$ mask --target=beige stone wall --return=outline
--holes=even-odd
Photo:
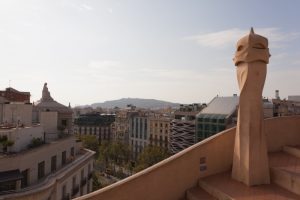
[[[37,177],[38,173],[38,163],[45,161],[45,174],[47,175],[51,173],[51,157],[55,155],[57,156],[57,170],[62,166],[61,159],[62,161],[62,152],[66,150],[67,159],[70,158],[71,147],[76,146],[75,138],[69,137],[50,144],[45,144],[39,147],[35,148],[19,153],[15,155],[10,155],[6,157],[0,159],[1,171],[6,171],[16,169],[20,169],[20,172],[24,170],[29,169],[29,184],[33,184],[37,183],[38,179]]]
[[[60,179],[57,183],[56,190],[56,199],[59,200],[62,198],[63,190],[64,185],[66,188],[66,193],[70,195],[69,196],[73,198],[81,196],[82,193],[83,195],[91,192],[92,190],[92,179],[88,179],[89,170],[89,166],[90,166],[91,173],[93,170],[93,159],[88,159],[88,160],[77,167],[76,172],[73,173],[68,176],[68,177]],[[78,193],[73,196],[72,197],[73,181],[73,177],[76,177],[76,184],[74,184],[79,186],[79,188],[80,188]],[[82,181],[81,173],[83,170],[83,179],[87,179],[87,183],[86,184],[81,186],[81,179]]]
[[[233,148],[235,133],[235,127],[224,131],[218,134],[198,143],[179,153],[153,166],[117,183],[79,198],[76,200],[97,200],[101,199],[118,200],[134,200],[138,199],[149,200],[173,200],[183,198],[186,190],[196,185],[198,179],[206,176],[231,169],[233,153]],[[300,116],[273,118],[265,120],[265,130],[267,135],[268,151],[280,151],[284,145],[300,145]]]
[[[41,112],[40,115],[40,123],[43,127],[45,132],[50,134],[57,133],[57,127],[58,113],[56,112]]]
[[[17,124],[19,120],[19,124],[23,124],[26,126],[31,126],[32,122],[32,105],[30,104],[12,103],[10,104],[3,104],[2,114],[2,122],[5,123],[5,122],[13,124]]]
[[[44,132],[42,127],[40,126],[35,126],[31,127],[16,128],[6,129],[0,129],[0,134],[1,136],[6,135],[8,138],[8,140],[14,141],[14,145],[10,147],[8,147],[8,152],[18,152],[27,149],[28,146],[31,142],[33,138],[42,138],[42,140],[44,136],[43,133]]]
[[[282,150],[283,146],[288,145],[300,145],[300,116],[288,116],[284,117],[278,117],[265,120],[265,131],[267,135],[267,139],[268,151],[271,152],[278,151]]]

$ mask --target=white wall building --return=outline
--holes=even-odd
[[[29,123],[32,118],[32,105],[27,103],[11,103],[5,102],[0,103],[0,116],[2,116],[0,123],[0,199],[19,200],[23,199],[38,200],[64,200],[77,197],[88,193],[92,191],[92,177],[94,156],[95,152],[82,148],[81,142],[76,141],[75,137],[71,134],[66,134],[57,130],[59,121],[57,111],[39,111],[41,125]],[[6,117],[11,115],[12,118]]]
[[[129,119],[129,144],[131,147],[133,154],[134,158],[136,158],[141,151],[149,144],[149,130],[150,132],[149,124],[149,120],[147,116],[135,116]]]

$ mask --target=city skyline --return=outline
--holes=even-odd
[[[258,1],[245,2],[231,1],[222,4],[218,1],[191,1],[185,4],[179,1],[95,1],[91,0],[31,1],[4,0],[0,2],[0,48],[2,72],[0,87],[4,89],[10,85],[17,90],[31,92],[31,102],[41,99],[44,81],[48,83],[49,91],[56,100],[67,105],[70,101],[72,106],[87,104],[128,97],[157,99],[181,103],[208,102],[216,95],[229,96],[238,92],[235,67],[232,60],[237,39],[246,34],[253,25],[255,32],[269,38],[271,57],[263,96],[271,98],[275,96],[275,90],[279,89],[281,97],[300,94],[295,85],[299,85],[300,45],[300,31],[297,20],[300,16],[297,10],[299,3],[295,1],[284,2],[274,1],[270,4]]]

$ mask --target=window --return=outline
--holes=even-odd
[[[16,190],[16,181],[7,181],[0,184],[0,192],[3,191]]]
[[[73,190],[76,186],[76,176],[73,176],[72,180],[72,184]]]
[[[23,177],[21,180],[21,188],[27,187],[28,185],[29,169],[27,169],[21,172],[21,173]]]
[[[81,172],[81,180],[85,179],[84,178],[84,169],[82,169]]]
[[[62,120],[62,125],[66,127],[67,125],[67,120]]]
[[[65,199],[66,197],[66,186],[65,184],[62,188],[62,199]]]
[[[51,172],[57,171],[56,170],[56,163],[57,159],[56,155],[54,156],[52,156],[51,159]]]
[[[135,137],[138,138],[138,118],[135,118]]]
[[[88,174],[92,173],[91,172],[91,164],[89,164],[88,167]]]
[[[66,151],[63,151],[62,153],[62,157],[61,161],[62,165],[65,165],[66,163]]]
[[[218,123],[225,123],[225,119],[219,119]]]
[[[76,156],[75,155],[74,148],[73,146],[71,149],[70,155],[71,154],[72,157]]]
[[[106,140],[106,129],[103,129],[104,135],[103,139]]]
[[[140,125],[140,137],[138,138],[142,139],[143,126],[142,122],[142,118],[141,117],[139,121]]]
[[[214,132],[216,132],[217,128],[217,126],[216,125],[212,125],[211,127],[211,131]]]
[[[44,177],[45,175],[45,161],[41,161],[43,162],[38,163],[38,180]]]
[[[205,124],[204,128],[205,130],[209,130],[209,125]]]

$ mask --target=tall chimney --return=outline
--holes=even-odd
[[[275,90],[275,97],[276,99],[280,99],[279,92],[279,90]]]

